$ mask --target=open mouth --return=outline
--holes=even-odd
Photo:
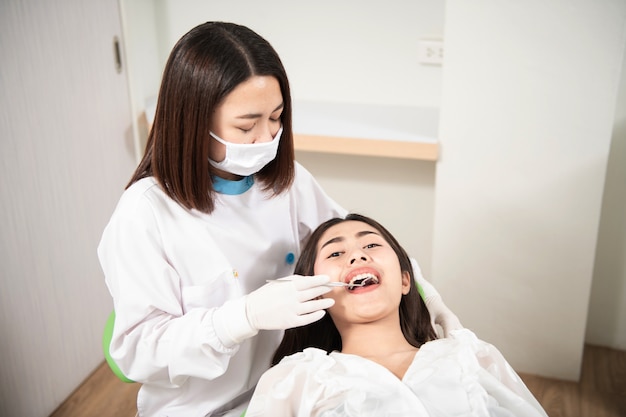
[[[357,288],[364,287],[377,284],[379,283],[379,279],[374,275],[370,273],[362,273],[364,274],[359,274],[353,277],[348,283],[347,290],[352,291]]]

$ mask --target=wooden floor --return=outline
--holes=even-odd
[[[587,345],[584,352],[580,383],[576,383],[545,378],[530,375],[520,374],[525,383],[541,404],[550,417],[626,417],[626,352],[607,348]]]
[[[576,383],[522,374],[520,376],[542,405],[550,417],[626,417],[626,351],[622,351],[587,345],[585,349],[582,368],[581,381]],[[136,413],[136,396],[140,385],[136,383],[128,384],[117,379],[104,362],[50,417],[83,417],[87,416],[108,417],[134,417]]]

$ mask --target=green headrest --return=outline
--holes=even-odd
[[[110,355],[110,345],[112,338],[115,320],[115,311],[112,311],[107,320],[105,326],[102,341],[103,350],[105,358],[110,368],[117,377],[124,382],[129,383],[134,383],[135,381],[129,379],[124,375]]]

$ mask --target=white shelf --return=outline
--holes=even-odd
[[[396,106],[325,102],[293,101],[293,125],[295,146],[296,150],[316,152],[389,157],[435,161],[438,157],[438,142],[437,137],[439,113],[438,108],[410,106]]]

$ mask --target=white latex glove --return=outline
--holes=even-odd
[[[257,330],[282,330],[305,325],[315,322],[323,317],[326,309],[334,305],[334,300],[329,298],[321,299],[317,298],[331,291],[330,287],[322,286],[331,280],[327,275],[307,276],[299,276],[295,275],[283,278],[277,282],[270,282],[246,296],[246,314],[251,327]]]
[[[433,322],[433,328],[435,323],[442,327],[444,333],[444,337],[448,337],[451,331],[464,328],[456,315],[445,305],[440,296],[436,295],[437,296],[431,296],[426,298],[426,304]]]

